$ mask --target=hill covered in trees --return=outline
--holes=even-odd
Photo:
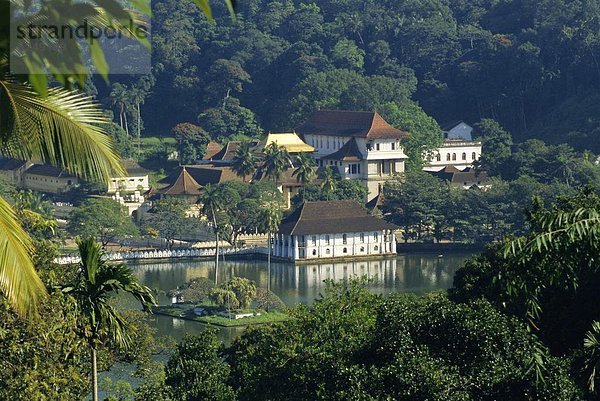
[[[153,3],[153,78],[139,80],[135,77],[123,80],[126,88],[133,89],[130,122],[136,130],[136,105],[140,104],[147,135],[166,135],[176,123],[195,122],[221,141],[237,133],[255,137],[263,130],[281,130],[293,127],[318,108],[366,109],[379,111],[398,125],[414,124],[424,118],[418,106],[441,123],[460,118],[472,123],[484,118],[493,118],[514,134],[516,141],[534,137],[555,143],[568,142],[580,151],[588,147],[597,152],[600,148],[592,139],[600,127],[600,94],[600,1],[530,0],[402,0],[327,0],[309,1],[287,0],[247,0],[239,3],[237,19],[232,20],[221,2],[212,2],[217,23],[210,23],[191,1],[159,0]],[[113,79],[111,89],[98,82],[100,94],[119,116],[121,104]],[[390,115],[399,109],[404,113],[401,119]]]

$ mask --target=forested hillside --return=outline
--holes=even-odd
[[[209,23],[190,0],[158,0],[153,2],[153,57],[154,79],[138,82],[136,77],[122,81],[127,88],[139,88],[134,104],[140,104],[146,135],[167,135],[176,123],[190,122],[200,125],[214,137],[222,140],[235,134],[258,135],[263,130],[282,130],[294,127],[316,108],[375,109],[392,120],[394,111],[422,120],[415,103],[441,124],[458,118],[474,124],[482,118],[494,118],[513,134],[515,141],[533,137],[555,143],[568,142],[578,149],[600,150],[599,142],[592,140],[600,129],[600,2],[595,0],[570,1],[564,0],[259,0],[240,0],[237,20],[230,18],[221,2],[213,2],[216,24]],[[98,82],[100,96],[113,108],[118,121],[120,106],[113,79],[111,89]],[[130,123],[136,125],[135,107],[131,107]]]

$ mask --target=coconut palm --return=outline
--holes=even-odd
[[[235,154],[232,165],[232,169],[237,175],[242,177],[244,182],[246,182],[246,176],[252,176],[256,170],[256,166],[257,160],[253,153],[249,142],[242,142],[236,151]]]
[[[97,364],[97,353],[98,349],[109,344],[125,348],[129,346],[130,342],[127,323],[115,307],[110,303],[110,299],[119,292],[131,294],[142,306],[146,311],[156,304],[149,288],[140,284],[133,274],[130,268],[123,264],[111,264],[102,258],[102,248],[92,238],[77,241],[81,259],[75,281],[69,286],[63,288],[63,292],[73,297],[76,302],[81,317],[81,335],[90,347],[92,368],[93,396],[94,401],[98,401]]]
[[[283,175],[283,174],[292,164],[289,154],[283,146],[278,146],[274,141],[265,148],[264,154],[263,167],[266,176],[271,178],[276,185]]]
[[[124,130],[129,138],[129,126],[127,120],[127,110],[129,103],[129,95],[126,86],[120,83],[115,83],[112,87],[109,97],[110,102],[112,106],[116,107],[119,111],[119,119],[120,127]]]
[[[337,184],[335,175],[333,171],[330,166],[326,166],[323,172],[323,177],[322,188],[326,191],[327,195],[327,200],[330,200],[330,195],[337,190]]]
[[[216,240],[215,265],[215,286],[218,282],[219,248],[219,228],[217,218],[217,212],[221,209],[223,200],[217,187],[207,184],[204,189],[204,192],[198,201],[202,206],[202,213],[212,222]]]
[[[103,181],[107,183],[114,173],[120,174],[124,173],[112,140],[100,125],[109,122],[91,98],[75,92],[60,88],[49,88],[46,98],[33,90],[31,86],[8,79],[0,79],[0,155],[26,160],[41,160],[67,170],[87,180]],[[14,210],[4,199],[0,199],[0,287],[15,309],[22,315],[35,312],[38,300],[46,293],[44,287],[37,276],[30,256],[33,252],[31,241],[26,233],[19,227]]]
[[[282,213],[280,207],[270,204],[266,204],[263,209],[263,223],[267,233],[267,267],[268,273],[267,288],[270,292],[271,268],[271,241],[272,233],[277,230],[281,221],[282,217]]]
[[[17,82],[9,74],[9,21],[18,7],[23,7],[23,2],[15,1],[0,1],[0,12],[4,21],[0,26],[0,155],[30,160],[38,160],[58,166],[87,180],[106,182],[115,174],[124,175],[111,138],[100,125],[109,122],[91,99],[75,91],[61,88],[49,88],[46,71],[50,70],[57,81],[69,86],[76,81],[82,87],[87,76],[81,69],[86,57],[81,49],[69,58],[52,48],[42,57],[28,49],[26,56],[18,58],[27,64],[30,83]],[[30,256],[33,252],[31,239],[19,224],[13,209],[4,199],[0,198],[0,290],[20,315],[35,314],[38,301],[45,293],[45,289],[36,273]],[[129,16],[129,21],[141,21],[116,3],[106,8],[99,2],[93,5],[97,13],[90,17],[90,23],[97,27],[110,27],[126,35],[131,34],[128,27],[137,25],[129,23],[121,24],[123,15]],[[107,80],[109,70],[99,45],[95,43],[92,59],[98,72]],[[60,17],[56,5],[68,9],[68,5],[61,3],[44,2],[42,10],[52,17]],[[208,18],[213,19],[208,0],[200,0],[196,2]],[[137,2],[140,11],[149,15],[151,9],[143,2]],[[233,13],[235,1],[225,0],[228,10]],[[39,13],[29,18],[45,17]]]
[[[586,371],[588,388],[590,392],[595,393],[596,391],[596,383],[598,380],[597,374],[600,369],[600,322],[594,321],[590,330],[585,335],[583,351],[585,359],[585,365],[584,370]]]
[[[313,180],[316,174],[316,164],[313,157],[307,153],[300,153],[295,160],[294,166],[296,167],[291,176],[295,176],[298,183],[302,183],[304,185]],[[304,200],[305,194],[305,188],[302,188],[302,200]]]

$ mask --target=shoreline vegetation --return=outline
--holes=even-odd
[[[175,304],[173,305],[161,305],[153,308],[153,314],[168,316],[184,320],[197,322],[203,324],[224,327],[242,327],[254,325],[275,323],[288,321],[292,318],[286,313],[278,310],[268,312],[256,309],[244,310],[244,312],[252,312],[254,316],[245,317],[237,319],[229,318],[212,314],[217,312],[214,306],[187,304]],[[198,316],[192,311],[198,307],[203,308],[211,314],[204,316]]]

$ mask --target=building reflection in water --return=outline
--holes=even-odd
[[[447,255],[443,257],[431,254],[405,254],[394,258],[378,260],[298,265],[287,263],[273,263],[271,271],[271,288],[289,307],[299,303],[309,304],[319,297],[325,286],[324,280],[331,279],[337,281],[364,276],[372,280],[368,287],[375,293],[388,293],[403,292],[422,293],[450,288],[454,274],[469,255],[465,254]],[[131,264],[135,274],[146,285],[159,291],[159,304],[165,304],[171,302],[165,293],[194,278],[205,277],[214,280],[214,262],[207,260],[190,260],[182,262],[165,262],[149,264]],[[267,270],[266,261],[258,260],[220,261],[218,278],[220,283],[234,275],[251,279],[260,287],[267,288]],[[204,325],[164,316],[154,316],[153,319],[159,335],[169,334],[179,341],[186,334],[194,334],[204,330]],[[228,343],[242,332],[244,328],[229,328],[220,330],[219,337],[222,341]],[[136,306],[132,301],[131,306]]]
[[[288,263],[273,263],[271,271],[271,288],[287,304],[305,303],[310,304],[320,293],[325,285],[324,281],[330,279],[335,281],[346,280],[353,277],[366,277],[372,280],[369,286],[374,292],[386,293],[397,292],[411,292],[420,293],[450,288],[454,273],[469,255],[448,255],[444,257],[428,254],[417,255],[400,255],[396,258],[299,265]],[[132,265],[137,276],[147,286],[166,292],[194,278],[205,277],[214,280],[214,261],[187,261],[186,262],[162,263]],[[267,275],[266,262],[257,260],[243,260],[231,261],[227,260],[219,263],[219,282],[223,282],[234,275],[251,279],[260,287],[267,287]],[[162,295],[160,302],[167,302],[166,296]]]

